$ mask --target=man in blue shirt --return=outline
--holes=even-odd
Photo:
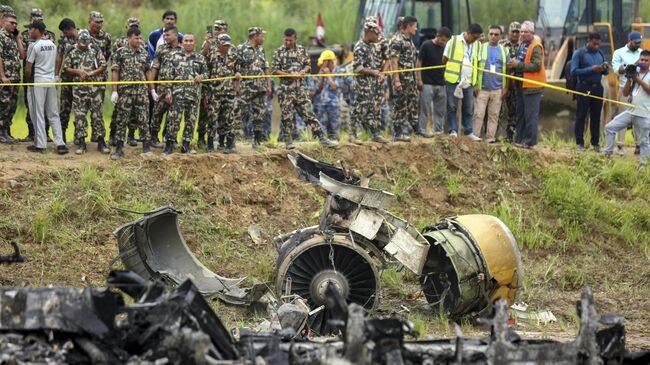
[[[486,137],[489,143],[495,143],[498,124],[498,120],[502,102],[508,94],[507,80],[502,76],[494,73],[503,73],[506,69],[506,64],[510,61],[509,52],[498,42],[501,38],[502,32],[500,25],[490,25],[488,32],[488,43],[479,45],[479,65],[478,82],[473,92],[476,99],[474,108],[473,119],[473,128],[474,134],[480,137],[485,115],[487,109],[487,120]]]
[[[600,48],[601,38],[598,33],[591,33],[585,46],[580,48],[573,54],[571,66],[571,74],[577,78],[576,91],[601,97],[603,96],[602,75],[607,75],[610,67],[606,64],[604,56]],[[590,123],[591,144],[595,151],[599,151],[600,124],[602,104],[602,100],[590,97],[578,95],[577,98],[577,106],[575,126],[575,137],[578,151],[584,151],[584,137],[586,116],[589,111]]]
[[[149,54],[151,60],[153,60],[156,50],[158,46],[164,43],[163,37],[164,29],[170,27],[175,27],[177,20],[177,14],[172,10],[168,10],[164,12],[162,18],[163,24],[164,24],[162,28],[151,31],[148,38],[147,46],[147,50]],[[178,31],[178,39],[180,45],[182,42],[183,34]]]

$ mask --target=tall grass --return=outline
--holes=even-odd
[[[296,28],[301,42],[306,42],[309,36],[314,36],[317,15],[320,11],[326,30],[326,40],[329,44],[340,43],[350,43],[354,40],[359,0],[331,0],[327,1],[313,0],[241,0],[237,1],[215,0],[198,0],[183,2],[177,2],[166,0],[118,0],[108,1],[86,0],[77,1],[71,0],[17,0],[8,2],[17,12],[20,21],[26,22],[31,8],[38,7],[44,10],[46,23],[51,30],[58,34],[57,26],[60,20],[66,17],[73,19],[79,27],[86,27],[89,11],[96,10],[102,12],[105,18],[104,27],[114,37],[123,36],[126,19],[130,17],[138,17],[141,22],[141,29],[147,33],[162,26],[161,15],[167,9],[172,9],[178,13],[178,25],[180,32],[197,34],[201,40],[207,26],[211,26],[216,19],[226,20],[230,26],[230,33],[236,42],[243,42],[247,37],[247,29],[252,26],[261,26],[267,30],[267,53],[281,44],[283,30],[289,27]]]

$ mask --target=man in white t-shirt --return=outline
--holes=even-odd
[[[55,86],[36,86],[28,88],[29,112],[34,125],[35,133],[34,144],[26,149],[32,152],[44,152],[47,145],[47,133],[45,125],[45,116],[47,116],[51,127],[58,154],[65,154],[69,152],[62,138],[62,132],[58,110],[57,94]],[[25,73],[27,79],[33,78],[35,83],[55,83],[55,65],[57,54],[57,48],[51,40],[42,39],[46,26],[41,20],[35,20],[33,23],[26,25],[30,36],[34,41],[27,50],[26,69]]]
[[[638,137],[638,142],[640,146],[640,155],[639,170],[644,171],[650,152],[650,144],[649,140],[650,128],[650,74],[649,70],[650,66],[650,51],[644,49],[641,53],[636,65],[632,65],[634,70],[625,70],[627,79],[622,91],[624,97],[632,97],[630,102],[634,107],[622,112],[606,125],[605,130],[606,147],[604,153],[611,158],[614,149],[615,139],[615,133],[633,126],[639,132]]]

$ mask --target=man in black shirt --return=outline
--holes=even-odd
[[[421,130],[426,131],[429,117],[432,116],[434,133],[440,133],[444,131],[444,120],[446,113],[446,93],[444,76],[445,68],[443,67],[438,69],[426,70],[416,72],[417,78],[417,86],[420,91],[419,123]],[[433,40],[428,40],[422,43],[419,54],[416,67],[444,66],[442,61],[445,45],[451,37],[451,32],[449,28],[445,27],[441,27]]]

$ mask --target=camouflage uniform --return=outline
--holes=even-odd
[[[179,83],[174,85],[172,92],[172,103],[169,110],[166,140],[175,144],[180,127],[181,121],[184,114],[185,124],[182,141],[188,143],[192,141],[195,123],[197,116],[200,91],[200,84],[196,83]],[[173,59],[171,61],[175,68],[173,80],[193,80],[198,74],[207,79],[207,69],[204,57],[198,53],[187,54],[178,52],[172,54]]]
[[[252,121],[253,131],[261,134],[263,131],[263,125],[266,108],[265,101],[267,80],[263,78],[256,78],[254,79],[242,79],[240,83],[241,85],[241,94],[236,103],[234,114],[237,121],[244,121],[246,112],[250,107],[250,117]],[[262,46],[253,47],[247,42],[240,45],[236,51],[235,72],[239,72],[242,76],[257,75],[263,75],[264,71],[268,69],[268,65],[265,58],[265,53]]]
[[[355,101],[354,86],[354,76],[339,76],[339,89],[344,102],[341,109],[341,128],[351,134],[351,124],[350,119]],[[350,62],[339,67],[341,73],[345,74],[349,74],[353,73],[353,63]]]
[[[361,125],[370,131],[374,136],[379,134],[380,113],[377,103],[381,95],[383,98],[382,89],[382,85],[379,81],[378,77],[369,75],[358,75],[355,79],[354,87],[355,101],[352,113],[351,122],[351,136],[356,137],[356,129],[357,125]],[[354,70],[356,74],[362,69],[381,70],[381,60],[373,44],[367,44],[362,39],[356,43],[353,51],[354,55]]]
[[[208,138],[214,138],[217,132],[220,137],[220,141],[229,136],[234,137],[235,125],[238,121],[233,118],[233,112],[235,104],[236,95],[232,79],[210,82],[207,107],[207,113],[210,117],[207,127]],[[215,47],[210,49],[209,59],[207,65],[209,72],[209,78],[234,76],[235,72],[235,57],[234,49],[231,48],[226,55],[221,54]]]
[[[20,83],[20,74],[21,62],[16,41],[12,36],[8,35],[4,29],[0,29],[0,55],[3,61],[5,76],[13,83]],[[8,130],[11,125],[13,117],[16,112],[19,88],[15,87],[6,87],[0,87],[0,123],[2,123],[2,127]]]
[[[397,74],[400,76],[392,75],[399,78],[402,88],[401,92],[393,92],[394,102],[393,124],[396,137],[408,132],[409,125],[415,133],[419,130],[418,119],[418,100],[416,80],[414,72],[404,72]],[[398,69],[406,69],[415,68],[416,62],[417,52],[411,38],[402,33],[398,33],[390,40],[390,57],[398,57],[397,65]]]
[[[65,132],[68,126],[72,109],[73,99],[73,87],[70,85],[60,86],[61,91],[60,96],[60,117],[62,129],[65,137]],[[62,36],[58,41],[57,52],[61,57],[62,65],[64,62],[69,52],[75,47],[76,39],[73,37]],[[61,80],[63,82],[73,82],[73,76],[65,73],[62,66],[60,74]]]
[[[177,72],[177,65],[173,62],[177,62],[181,59],[175,56],[176,53],[184,54],[181,45],[173,46],[166,43],[157,48],[153,59],[151,67],[158,70],[158,80],[170,80],[175,79]],[[156,89],[159,99],[155,102],[151,124],[151,134],[155,140],[158,140],[158,136],[161,126],[164,114],[169,112],[170,106],[165,100],[165,95],[172,93],[173,88],[179,84],[157,84]]]
[[[312,108],[312,104],[307,94],[305,83],[303,78],[285,78],[280,79],[280,86],[278,90],[278,95],[281,112],[281,133],[285,142],[289,142],[294,125],[295,120],[294,115],[294,110],[301,116],[303,120],[311,129],[315,136],[321,135],[321,128],[319,123]],[[296,45],[292,50],[283,45],[274,52],[273,59],[273,69],[291,73],[297,73],[302,70],[310,67],[310,59],[304,47],[300,45]]]
[[[105,60],[111,60],[111,35],[102,30],[100,30],[98,34],[94,36],[91,32],[92,45],[101,51]],[[98,116],[93,116],[91,111],[91,118],[103,119],[103,107],[106,85],[102,85],[97,88],[96,102],[99,102],[99,108],[95,110],[99,112]],[[98,81],[108,81],[108,70],[101,75],[99,75]],[[93,136],[93,141],[97,136],[96,132],[93,128],[92,132]],[[92,12],[91,17],[93,16],[96,12]]]
[[[140,129],[141,136],[147,140],[151,140],[148,121],[148,97],[147,86],[144,84],[118,85],[118,93],[119,97],[115,106],[116,120],[116,141],[123,143],[125,139],[125,129],[129,123],[134,122]],[[134,51],[131,47],[123,47],[118,49],[112,59],[112,70],[117,70],[119,73],[119,81],[146,81],[146,75],[150,61],[147,50],[141,47]]]
[[[116,39],[112,44],[111,51],[111,55],[114,55],[119,48],[125,47],[129,47],[128,41],[128,37],[123,36]],[[136,18],[129,18],[127,21],[127,32],[130,27],[139,27],[139,20]],[[115,126],[115,110],[113,110],[110,123],[110,130],[114,132]],[[135,122],[130,122],[128,126],[129,130],[133,131],[137,128]],[[146,45],[142,42],[141,47],[146,50]],[[113,133],[111,131],[111,138]],[[109,61],[113,60],[106,60]]]
[[[105,128],[103,118],[96,118],[102,111],[95,110],[101,106],[97,101],[98,86],[86,85],[74,86],[73,93],[73,104],[72,109],[75,116],[75,139],[85,141],[87,134],[87,122],[86,115],[90,111],[92,128],[100,139],[105,136]],[[86,50],[82,50],[79,46],[75,46],[68,54],[61,68],[81,69],[88,72],[95,70],[103,66],[106,67],[106,62],[101,51],[89,45]],[[85,81],[90,82],[100,81],[102,74],[85,79]],[[78,82],[82,81],[78,76],[74,76],[73,81]]]
[[[23,44],[24,49],[27,50],[30,44],[35,41],[29,35],[28,30],[24,30],[26,31],[21,32],[20,37],[22,38]],[[42,38],[44,40],[50,40],[56,44],[56,37],[54,33],[48,30],[46,30]],[[29,111],[26,115],[25,120],[29,130],[29,135],[33,136],[34,131]],[[23,77],[22,75],[23,82],[33,82],[33,75],[31,80],[27,80],[25,73],[26,68],[25,66],[27,61],[23,60]],[[29,109],[27,95],[27,87],[24,87],[24,104],[28,111]],[[40,17],[35,15],[34,9],[32,12],[32,19],[36,19]],[[50,125],[49,124],[46,117],[46,125]],[[66,123],[64,128],[62,123],[62,129],[67,127]],[[40,19],[42,20],[42,13],[41,11]],[[62,130],[65,132],[65,129]]]
[[[497,136],[503,137],[506,141],[510,142],[513,141],[517,122],[516,103],[516,92],[510,91],[502,104],[500,112]],[[509,52],[510,59],[514,59],[518,56],[516,52],[517,45],[510,42],[509,39],[505,39],[498,42]],[[510,82],[509,78],[503,82]]]

